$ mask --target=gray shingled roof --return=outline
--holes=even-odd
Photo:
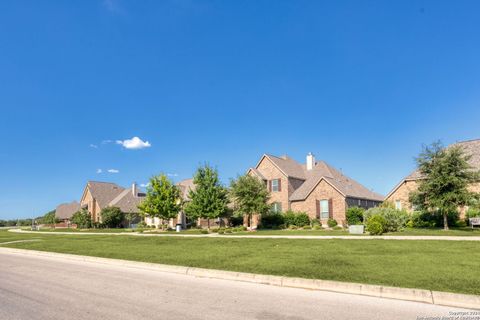
[[[455,146],[459,146],[463,148],[465,153],[466,154],[471,156],[469,163],[475,170],[480,170],[480,139],[474,139],[476,140],[471,140],[459,142],[452,144],[447,147],[448,148]],[[408,180],[417,180],[423,178],[418,169],[416,169],[401,181]]]
[[[103,182],[93,181],[88,181],[87,185],[92,195],[96,200],[100,207],[102,209],[108,206],[110,202],[126,189],[114,183]]]
[[[125,213],[140,213],[138,206],[145,198],[143,194],[138,192],[135,196],[132,191],[132,187],[124,190],[107,205],[109,206],[116,207],[120,208],[121,211]]]
[[[189,201],[189,191],[191,190],[195,190],[195,186],[191,177],[190,179],[186,179],[181,181],[176,184],[180,190],[181,196],[183,201]]]
[[[268,155],[266,155],[276,166],[288,176],[300,179],[305,181],[298,189],[294,191],[290,197],[290,201],[300,201],[305,199],[322,179],[324,179],[340,192],[347,197],[351,197],[379,201],[383,201],[384,197],[383,196],[368,189],[356,181],[344,175],[333,167],[322,161],[317,162],[312,170],[307,170],[305,165],[297,162],[293,159],[286,156],[279,157]]]
[[[74,213],[75,213],[81,209],[81,208],[80,204],[76,201],[74,201],[70,203],[65,203],[58,205],[55,212],[55,216],[56,218],[61,220],[70,219]]]

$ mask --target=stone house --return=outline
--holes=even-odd
[[[397,209],[401,210],[403,209],[411,213],[415,209],[409,201],[409,196],[411,192],[417,190],[419,181],[423,178],[418,170],[415,170],[399,182],[389,193],[386,197],[385,200],[393,203]],[[471,156],[469,163],[474,170],[480,170],[480,139],[475,139],[456,143],[446,147],[460,146],[466,154]],[[476,183],[469,187],[470,191],[475,192],[480,192],[480,183]],[[459,208],[460,216],[463,217],[467,208]]]
[[[306,163],[302,164],[287,156],[278,157],[267,154],[263,155],[255,167],[248,170],[248,174],[253,175],[264,181],[270,193],[270,202],[272,206],[272,211],[279,212],[290,210],[306,212],[311,219],[318,219],[325,225],[329,218],[334,219],[340,224],[345,224],[347,208],[353,206],[363,207],[367,209],[379,205],[383,200],[383,196],[372,191],[339,171],[325,162],[316,160],[313,154],[309,153],[306,158]],[[257,227],[260,217],[254,216],[252,227]]]
[[[80,202],[81,208],[87,209],[91,216],[93,222],[102,223],[101,214],[101,210],[107,207],[118,207],[123,213],[141,213],[137,206],[138,206],[144,198],[145,194],[139,191],[135,183],[134,182],[130,188],[124,188],[114,183],[92,181],[88,181],[84,189]]]

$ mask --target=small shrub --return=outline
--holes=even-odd
[[[455,225],[456,227],[463,228],[467,227],[467,222],[464,220],[458,220]]]
[[[406,227],[409,228],[413,228],[414,226],[414,224],[412,220],[410,220],[406,223]]]
[[[290,230],[295,230],[299,228],[295,225],[291,225],[287,228]]]
[[[331,228],[332,228],[338,225],[337,221],[331,218],[329,218],[327,222],[327,225]]]
[[[338,226],[335,226],[331,229],[336,230],[343,230],[343,228],[342,227],[337,225]]]
[[[314,225],[313,228],[315,230],[320,230],[324,228],[320,225]]]
[[[217,233],[219,230],[219,228],[212,228],[211,227],[210,232],[215,233]]]
[[[306,230],[310,230],[313,228],[311,226],[307,225],[308,226],[304,226],[303,229]]]
[[[404,228],[406,224],[409,219],[409,215],[406,211],[389,208],[375,207],[376,208],[371,208],[364,212],[364,221],[368,220],[370,217],[379,215],[385,219],[385,227],[384,231],[392,232],[400,230]]]
[[[226,232],[224,230],[220,230],[219,229],[218,234],[223,234]]]
[[[227,229],[226,228],[225,233],[231,234],[232,233],[232,229]]]
[[[310,219],[308,215],[304,212],[300,212],[295,215],[295,225],[299,227],[309,226],[310,224]]]
[[[261,227],[264,228],[269,228],[267,229],[278,227],[283,224],[284,224],[284,217],[282,214],[278,213],[270,213],[268,214],[262,215],[261,220]]]
[[[203,234],[208,234],[209,232],[207,231],[209,230],[204,229],[200,230],[200,233]]]
[[[240,226],[238,227],[239,231],[247,231],[247,227],[243,226]]]
[[[383,234],[386,230],[387,221],[382,215],[378,214],[369,217],[366,221],[366,225],[367,231],[369,231],[371,235],[379,235]]]
[[[287,226],[284,224],[280,225],[277,227],[280,229],[287,229]]]
[[[234,227],[241,226],[243,223],[243,216],[241,215],[234,215],[229,218],[229,222],[230,226]]]
[[[295,225],[296,221],[296,216],[294,212],[290,210],[289,210],[283,214],[283,224],[284,224],[288,227],[292,225]]]
[[[142,221],[137,224],[137,228],[147,228],[147,224],[143,221]]]
[[[312,227],[321,225],[321,223],[319,219],[313,218],[315,219],[311,219],[310,223]]]
[[[358,207],[351,207],[347,209],[346,216],[347,221],[348,225],[358,225],[363,223],[363,215],[365,211],[365,209]]]

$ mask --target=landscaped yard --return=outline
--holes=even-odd
[[[380,240],[361,241],[357,240],[314,240],[214,238],[144,237],[128,236],[99,236],[51,235],[39,233],[31,234],[18,234],[0,230],[0,243],[9,241],[27,239],[40,239],[40,241],[9,244],[4,246],[19,248],[140,261],[177,265],[298,277],[323,279],[426,289],[474,294],[480,294],[480,254],[478,242],[456,241],[420,241]]]

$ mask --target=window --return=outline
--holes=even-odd
[[[282,207],[280,202],[274,202],[272,206],[272,211],[276,213],[280,213],[282,211]]]
[[[328,219],[329,217],[329,201],[327,200],[320,200],[320,218],[323,219]]]
[[[402,204],[400,200],[396,200],[395,203],[395,207],[397,210],[401,210],[402,208]]]
[[[271,182],[271,186],[272,192],[276,192],[280,191],[280,184],[279,179],[273,179]]]

